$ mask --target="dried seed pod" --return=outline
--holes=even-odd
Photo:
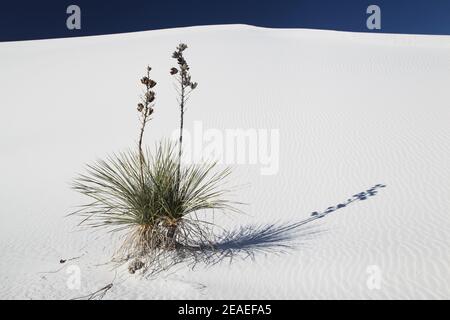
[[[148,84],[150,80],[148,77],[144,77],[141,79],[141,83],[145,85],[149,85]]]
[[[148,84],[149,88],[153,88],[157,83],[157,82],[151,79],[149,79]]]
[[[178,73],[178,69],[174,67],[172,67],[170,71],[170,74],[173,75],[177,74]]]
[[[151,91],[149,91],[145,94],[146,102],[149,103],[150,103],[154,101],[155,99],[155,92]]]
[[[137,111],[138,110],[139,112],[143,112],[142,111],[144,107],[145,106],[141,103],[138,103]]]
[[[153,108],[150,108],[148,112],[148,116],[149,115],[153,114],[154,110]]]
[[[195,83],[191,83],[191,85],[190,85],[192,90],[193,90],[197,87],[198,83],[194,82]]]
[[[187,45],[183,43],[180,43],[177,48],[178,51],[181,52],[185,50],[186,48],[187,50]]]

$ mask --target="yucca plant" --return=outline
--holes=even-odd
[[[178,177],[178,160],[174,146],[169,141],[158,144],[153,155],[148,149],[144,152],[145,162],[141,163],[141,153],[132,150],[111,156],[106,160],[97,161],[94,165],[88,165],[87,174],[81,175],[74,182],[74,189],[91,198],[92,202],[82,207],[77,213],[83,217],[82,224],[94,227],[105,227],[113,231],[126,230],[128,234],[123,245],[117,253],[120,259],[126,260],[136,258],[143,262],[141,266],[153,267],[164,255],[163,250],[174,250],[180,247],[192,247],[199,243],[208,243],[211,223],[200,219],[197,214],[204,210],[216,210],[239,211],[234,207],[235,203],[226,198],[231,189],[226,188],[226,179],[230,173],[230,169],[216,170],[216,163],[204,164],[193,164],[182,166]],[[134,262],[132,268],[139,269],[139,263]],[[177,233],[171,233],[175,224]]]
[[[87,173],[81,175],[72,183],[75,190],[89,197],[92,201],[73,213],[82,216],[81,224],[96,228],[107,228],[113,231],[126,231],[127,235],[124,243],[117,253],[122,261],[133,260],[128,269],[133,273],[141,268],[154,270],[163,266],[162,260],[168,257],[179,248],[187,248],[208,242],[212,224],[199,218],[198,213],[207,210],[215,210],[240,211],[235,207],[236,203],[226,198],[231,190],[225,187],[230,171],[229,167],[219,171],[215,163],[190,164],[182,165],[181,161],[182,129],[178,146],[168,141],[158,143],[153,153],[143,146],[144,129],[154,111],[155,92],[151,89],[157,84],[150,77],[150,66],[146,75],[140,81],[146,87],[142,99],[138,106],[141,121],[138,148],[116,154],[87,166]],[[193,90],[196,86],[190,80],[187,66],[181,52],[188,46],[179,45],[176,52],[180,53],[181,95],[179,100],[181,104],[181,123],[183,123],[184,107],[186,100],[186,85]]]

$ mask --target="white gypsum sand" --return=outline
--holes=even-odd
[[[273,30],[240,25],[199,27],[67,39],[0,43],[0,144],[1,148],[0,221],[0,299],[69,299],[89,295],[113,282],[102,299],[127,299],[268,298],[281,299],[450,298],[450,165],[450,37],[353,33],[309,30]],[[69,188],[72,179],[94,160],[137,145],[138,122],[136,108],[140,91],[138,80],[148,63],[153,67],[152,77],[158,81],[155,113],[146,131],[145,143],[150,146],[160,139],[171,135],[178,126],[178,110],[169,70],[174,63],[170,56],[178,42],[188,43],[187,55],[198,88],[191,98],[185,118],[185,128],[192,133],[199,120],[204,130],[257,130],[260,141],[266,141],[262,132],[278,131],[279,152],[272,154],[271,162],[279,161],[269,175],[261,175],[262,161],[234,163],[233,184],[243,185],[236,199],[250,204],[245,209],[248,215],[215,213],[213,221],[235,233],[229,248],[234,260],[225,259],[214,265],[198,264],[194,270],[182,264],[149,280],[128,274],[125,268],[114,269],[107,263],[120,240],[103,232],[81,231],[76,227],[77,219],[64,217],[86,199]],[[375,195],[342,208],[302,226],[294,225],[315,211],[322,212],[379,183],[387,185]]]

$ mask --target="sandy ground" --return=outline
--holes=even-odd
[[[87,295],[113,282],[103,299],[198,299],[207,298],[336,299],[399,299],[450,298],[450,165],[450,89],[450,37],[368,34],[307,30],[273,30],[239,25],[187,28],[95,37],[0,43],[0,201],[0,297],[6,299],[69,299]],[[236,231],[230,248],[233,259],[223,259],[214,265],[198,263],[193,270],[183,264],[152,279],[143,279],[107,264],[119,239],[106,233],[78,230],[76,219],[64,217],[85,200],[70,189],[70,182],[89,162],[136,144],[138,130],[136,106],[140,92],[139,79],[148,63],[153,67],[152,75],[158,82],[156,111],[145,138],[149,145],[173,133],[178,124],[178,113],[172,81],[167,71],[174,65],[170,54],[181,40],[190,46],[186,53],[194,79],[200,85],[191,98],[185,120],[187,129],[196,138],[196,126],[208,135],[225,139],[226,130],[242,129],[257,133],[258,144],[256,160],[250,156],[230,162],[234,169],[233,182],[242,186],[236,197],[249,205],[244,208],[248,215],[214,214],[214,222]],[[353,198],[354,202],[306,225],[296,225],[315,211],[320,212]],[[352,195],[366,191],[377,184],[387,185],[362,200]],[[264,143],[273,151],[268,162],[263,149]]]

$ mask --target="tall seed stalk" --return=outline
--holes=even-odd
[[[143,166],[145,162],[144,154],[142,149],[144,130],[145,132],[145,127],[149,120],[151,115],[154,111],[155,92],[151,89],[158,83],[150,78],[151,67],[147,65],[147,75],[141,78],[141,82],[145,87],[144,95],[141,97],[141,101],[138,105],[137,109],[140,114],[140,118],[141,124],[140,130],[138,148],[139,146],[140,167],[142,182],[143,184]]]
[[[186,103],[189,98],[190,93],[197,87],[197,83],[191,81],[190,69],[182,53],[188,48],[186,44],[180,43],[172,54],[172,58],[176,59],[177,61],[178,68],[174,67],[171,68],[170,73],[176,79],[177,83],[176,89],[179,96],[177,99],[180,109],[180,128],[179,139],[178,148],[179,146],[178,155],[177,180],[177,184],[179,187],[180,181],[181,162],[182,152],[183,134],[184,122],[184,115]]]

